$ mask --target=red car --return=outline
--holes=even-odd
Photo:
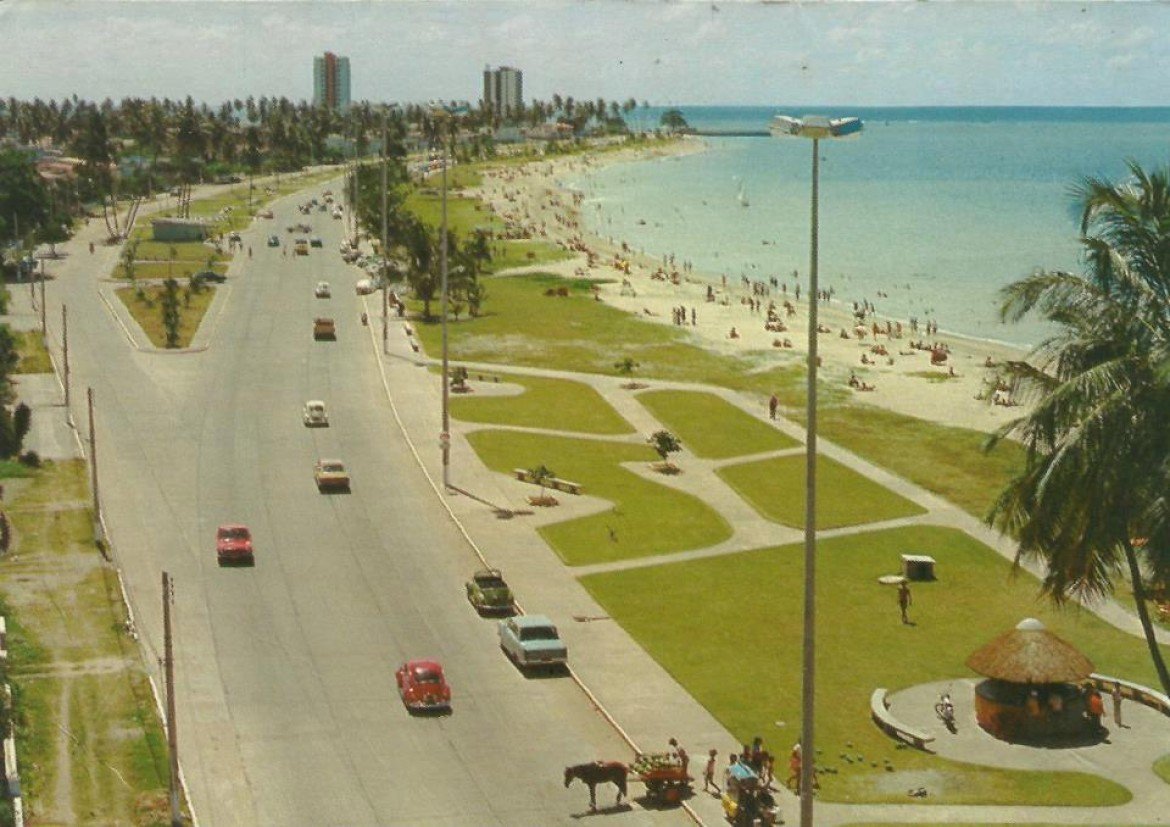
[[[407,662],[401,665],[396,672],[396,680],[402,701],[409,711],[437,710],[451,710],[451,691],[445,679],[442,666],[434,661],[417,660]]]
[[[252,537],[247,526],[240,524],[226,524],[220,526],[217,531],[216,544],[217,558],[219,565],[232,564],[254,565]]]

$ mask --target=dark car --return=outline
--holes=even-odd
[[[207,281],[219,283],[223,283],[226,282],[226,275],[213,270],[203,270],[194,274],[193,278],[198,281]]]
[[[319,237],[312,237],[310,240],[310,246],[316,248],[323,248],[323,240]]]
[[[515,601],[511,590],[499,571],[495,569],[484,569],[475,572],[471,579],[465,584],[467,598],[473,607],[481,614],[513,614],[515,610]]]
[[[275,235],[269,235],[267,242],[268,247],[279,247],[281,243],[279,236]]]

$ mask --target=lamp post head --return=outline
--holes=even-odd
[[[863,128],[863,122],[857,117],[829,118],[825,116],[811,115],[800,118],[778,115],[773,118],[770,130],[773,137],[802,137],[815,139],[840,138],[857,135]]]

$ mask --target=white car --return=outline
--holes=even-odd
[[[522,615],[500,621],[498,628],[500,647],[509,658],[519,666],[553,666],[567,664],[567,647],[559,636],[557,628],[550,618],[543,615]]]
[[[367,295],[375,292],[376,288],[374,281],[371,279],[359,279],[355,285],[355,290],[358,295]]]
[[[331,298],[331,292],[330,283],[322,281],[317,284],[314,291],[316,298]]]
[[[325,403],[320,400],[310,400],[305,403],[303,411],[303,416],[304,424],[309,427],[315,427],[319,426],[326,427],[330,424]]]

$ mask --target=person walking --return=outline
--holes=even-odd
[[[786,786],[793,790],[798,796],[800,793],[800,789],[802,770],[802,749],[799,741],[794,744],[791,752],[789,762],[789,775],[786,782]]]
[[[911,624],[908,615],[908,610],[912,603],[912,596],[907,581],[903,580],[899,585],[898,590],[898,603],[901,614],[901,619],[903,624]]]
[[[1125,726],[1122,722],[1122,704],[1123,698],[1119,683],[1115,683],[1111,691],[1112,699],[1113,716],[1116,726],[1120,728]]]
[[[768,403],[770,420],[774,420],[776,419],[779,402],[777,395],[773,393],[770,398]]]
[[[710,749],[709,755],[704,772],[704,791],[706,792],[713,788],[715,796],[721,792],[719,785],[715,784],[714,777],[716,767],[717,753],[717,749]]]

